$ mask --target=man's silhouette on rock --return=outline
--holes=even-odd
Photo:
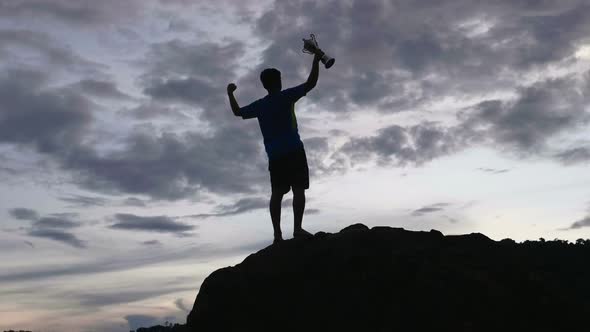
[[[294,108],[294,104],[316,86],[319,72],[319,62],[323,54],[320,52],[314,56],[311,72],[306,82],[288,89],[282,90],[281,75],[280,71],[274,68],[267,68],[261,72],[260,77],[263,87],[269,92],[266,96],[244,107],[239,106],[233,94],[237,88],[235,84],[231,83],[226,87],[232,111],[235,116],[240,116],[244,119],[257,118],[260,126],[268,159],[272,192],[269,207],[274,233],[274,244],[282,240],[282,234],[280,226],[282,196],[293,189],[294,238],[308,237],[312,235],[301,227],[305,205],[305,190],[309,188],[309,171],[304,146],[300,138]]]

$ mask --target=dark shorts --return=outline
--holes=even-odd
[[[309,171],[305,152],[304,148],[299,148],[286,155],[278,158],[269,160],[269,167],[272,191],[278,193],[286,193],[293,187],[307,189],[309,188]]]

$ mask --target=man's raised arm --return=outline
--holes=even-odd
[[[313,63],[312,65],[312,69],[307,80],[305,84],[305,87],[306,93],[312,90],[316,85],[318,80],[319,72],[319,64],[320,60],[324,53],[320,51],[319,53],[314,55]]]
[[[237,88],[237,87],[234,83],[230,83],[227,87],[227,91],[232,111],[235,116],[241,116],[240,111],[240,107],[237,102],[233,93]]]

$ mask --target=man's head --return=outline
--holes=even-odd
[[[281,76],[281,72],[274,68],[267,68],[262,71],[260,75],[260,79],[262,83],[264,88],[270,93],[271,92],[281,91],[282,89]]]

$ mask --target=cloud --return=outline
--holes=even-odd
[[[429,205],[412,211],[411,215],[416,217],[419,216],[423,216],[423,215],[441,211],[445,209],[446,207],[450,205],[450,203],[437,203],[435,204]]]
[[[129,108],[125,108],[118,112],[118,114],[139,120],[160,119],[170,119],[176,121],[182,120],[186,121],[192,118],[185,114],[182,108],[168,105],[167,102],[157,102],[151,99],[149,102],[140,104],[139,106]]]
[[[0,72],[0,104],[2,104],[0,122],[0,142],[34,146],[39,152],[57,155],[65,155],[73,143],[81,141],[84,134],[83,130],[92,120],[90,103],[84,97],[65,91],[55,91],[43,88],[42,83],[46,78],[45,74],[36,71],[18,70],[9,70]]]
[[[13,68],[34,68],[47,73],[62,70],[73,73],[80,74],[88,74],[97,75],[104,66],[83,58],[61,42],[44,32],[24,30],[14,30],[0,29],[0,54],[5,59],[3,65],[12,65]],[[0,3],[0,8],[2,7],[2,3]],[[22,56],[25,54],[29,56]]]
[[[578,128],[590,122],[590,115],[584,110],[588,98],[578,90],[580,86],[578,81],[574,76],[557,79],[550,79],[527,86],[519,88],[517,97],[509,101],[489,100],[477,104],[472,110],[459,115],[459,119],[463,121],[463,127],[470,129],[472,133],[491,139],[493,143],[524,154],[545,151],[548,140],[555,135],[567,130]]]
[[[381,165],[420,165],[431,160],[457,152],[473,146],[489,146],[520,157],[534,156],[545,156],[550,149],[548,142],[553,138],[569,130],[580,128],[590,123],[590,114],[584,110],[588,100],[587,96],[580,92],[581,84],[575,76],[569,76],[558,79],[550,79],[535,83],[518,89],[518,93],[512,100],[487,100],[466,108],[457,114],[457,124],[450,126],[434,122],[423,122],[417,125],[409,126],[392,125],[379,130],[376,135],[367,137],[352,137],[337,151],[336,155],[345,155],[352,163],[375,160]],[[562,155],[562,160],[568,155]]]
[[[60,242],[67,244],[76,248],[87,248],[86,242],[79,239],[73,234],[68,232],[57,229],[43,228],[33,228],[26,233],[31,236],[48,239]]]
[[[185,304],[182,298],[179,298],[174,301],[175,306],[180,310],[186,313],[189,313],[190,311],[190,310]]]
[[[477,168],[477,170],[487,173],[492,174],[500,174],[505,173],[510,171],[510,169],[503,169],[485,168]]]
[[[554,157],[565,165],[569,165],[583,163],[590,161],[590,146],[579,146],[581,147],[576,147],[565,150],[554,155]]]
[[[9,214],[15,218],[21,220],[27,220],[32,222],[30,226],[24,228],[27,235],[39,238],[43,238],[59,242],[77,248],[86,248],[87,246],[86,242],[80,239],[75,235],[67,230],[79,227],[82,224],[68,219],[71,217],[77,217],[76,213],[53,214],[48,216],[40,217],[36,210],[24,208],[15,208],[10,210],[9,209]],[[29,241],[25,241],[25,243],[30,243]]]
[[[124,205],[128,206],[143,207],[147,206],[147,202],[141,199],[134,197],[128,197],[121,203]]]
[[[215,209],[215,213],[208,213],[191,215],[186,217],[195,218],[203,218],[216,217],[231,216],[241,214],[255,210],[263,209],[267,209],[269,203],[268,198],[244,198],[239,200],[232,204],[224,205],[218,205]]]
[[[30,220],[30,221],[38,219],[39,217],[38,213],[34,210],[26,208],[14,208],[9,210],[9,214],[16,219],[21,220]]]
[[[153,232],[183,234],[196,228],[195,226],[177,222],[170,218],[165,216],[139,216],[131,214],[117,214],[113,217],[118,221],[109,227],[113,229],[132,230],[137,230]]]
[[[163,244],[158,240],[149,240],[141,242],[142,245],[149,246],[160,246]]]
[[[77,294],[76,295],[82,306],[95,308],[121,304],[127,304],[172,293],[187,291],[193,291],[195,287],[174,287],[164,286],[157,289],[150,289],[127,291],[118,290],[116,291],[90,292]]]
[[[468,1],[441,1],[428,6],[412,1],[324,1],[320,3],[303,0],[277,2],[258,18],[255,32],[265,40],[273,41],[264,51],[261,66],[273,66],[282,70],[286,77],[304,78],[305,68],[309,66],[301,51],[301,37],[307,37],[310,31],[316,31],[320,47],[336,57],[336,67],[320,73],[320,88],[310,95],[313,100],[321,103],[327,111],[347,112],[355,109],[352,105],[378,108],[386,112],[394,112],[413,108],[444,96],[461,96],[503,90],[519,85],[517,78],[531,70],[538,70],[552,63],[569,60],[586,36],[590,23],[587,3],[581,1],[535,4],[505,0],[487,4],[475,3]],[[510,77],[505,76],[507,72],[516,74]]]
[[[570,226],[564,229],[565,230],[579,229],[587,227],[590,227],[590,216],[589,216],[575,222]]]
[[[64,218],[56,217],[43,217],[36,220],[33,224],[33,228],[61,228],[66,229],[78,227],[81,225],[77,222],[75,222]]]
[[[66,89],[72,89],[78,91],[83,94],[90,96],[104,99],[127,100],[131,99],[131,97],[119,90],[115,83],[110,81],[105,81],[93,79],[85,79],[75,83],[74,83],[66,87]]]
[[[234,41],[218,43],[208,42],[189,42],[176,39],[165,42],[152,44],[144,62],[149,69],[142,75],[142,81],[144,85],[144,93],[156,101],[177,102],[198,106],[203,112],[202,120],[214,123],[218,120],[227,119],[224,115],[228,114],[225,86],[225,82],[235,76],[234,71],[238,65],[238,61],[244,53],[244,44],[239,41]]]
[[[93,123],[93,105],[74,88],[49,89],[43,83],[48,77],[41,72],[22,70],[11,70],[0,73],[0,101],[3,106],[0,121],[0,142],[29,147],[52,158],[62,170],[67,172],[72,182],[81,188],[107,194],[119,193],[142,194],[157,199],[176,200],[191,197],[207,191],[219,193],[254,193],[268,183],[260,141],[259,132],[251,130],[255,124],[243,126],[236,130],[235,124],[216,128],[214,134],[192,131],[179,134],[168,132],[157,134],[152,131],[140,130],[134,131],[115,144],[119,149],[102,150],[103,145],[91,144],[96,141],[90,128]]]
[[[92,196],[76,195],[72,195],[68,196],[59,197],[58,199],[65,202],[72,204],[72,206],[77,207],[81,207],[104,206],[109,202],[109,200],[101,197]]]
[[[257,191],[268,181],[264,173],[265,168],[258,143],[258,137],[253,137],[253,132],[235,131],[230,128],[220,128],[211,136],[190,132],[181,135],[166,133],[156,136],[150,133],[140,132],[133,133],[124,143],[121,150],[105,154],[100,154],[92,149],[81,147],[73,151],[62,159],[62,168],[74,172],[77,184],[85,189],[108,193],[144,194],[156,199],[176,200],[194,196],[204,191],[220,193],[249,193]]]
[[[322,210],[314,208],[310,208],[305,210],[305,214],[309,215],[320,214]]]
[[[201,261],[206,260],[212,260],[239,255],[247,254],[261,249],[268,245],[268,241],[246,243],[239,246],[227,248],[214,248],[204,245],[196,246],[192,246],[188,248],[158,248],[158,256],[144,247],[134,251],[130,250],[115,256],[111,256],[99,259],[91,259],[82,263],[76,263],[65,265],[47,264],[12,272],[0,271],[0,282],[15,282],[20,283],[26,281],[46,280],[50,278],[54,278],[78,275],[93,275],[100,273],[132,270],[140,267],[151,266],[163,263],[169,264],[175,261],[197,259]]]
[[[118,20],[123,19],[129,19],[139,12],[138,1],[130,1],[122,2],[111,0],[96,2],[45,1],[43,0],[17,0],[13,1],[0,1],[0,16],[10,18],[20,17],[21,18],[35,19],[48,17],[49,18],[55,19],[61,23],[67,23],[79,26],[109,23],[114,23]]]
[[[463,144],[456,138],[451,130],[436,124],[427,122],[415,126],[405,127],[394,125],[380,129],[375,136],[355,138],[352,138],[341,147],[339,152],[347,156],[354,162],[361,162],[370,160],[376,158],[379,164],[383,165],[392,163],[399,165],[414,164],[419,165],[441,156],[449,154],[463,148]]]

